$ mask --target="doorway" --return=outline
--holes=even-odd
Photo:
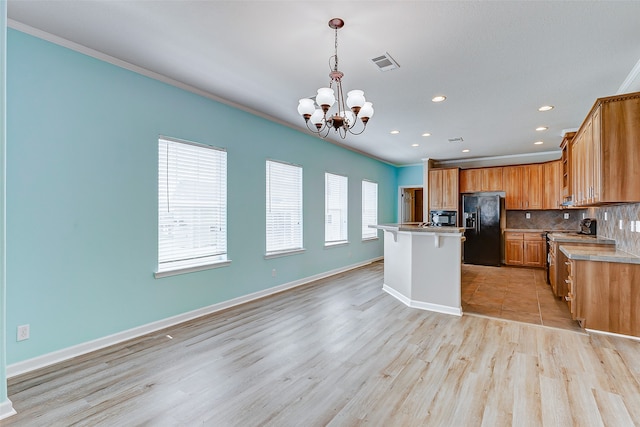
[[[424,222],[423,199],[424,192],[422,187],[400,187],[400,197],[399,222],[403,223],[416,222]]]

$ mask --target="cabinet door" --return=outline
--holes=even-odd
[[[533,267],[544,267],[544,241],[540,240],[529,240],[525,239],[523,247],[523,265]]]
[[[583,140],[583,157],[584,161],[583,182],[582,181],[583,187],[582,189],[584,193],[583,200],[584,204],[590,204],[593,200],[593,184],[594,170],[593,172],[594,156],[593,138],[592,129],[592,122],[590,118],[586,123]]]
[[[522,167],[518,166],[509,166],[503,168],[503,182],[505,189],[505,209],[510,210],[520,210],[523,208],[522,203]]]
[[[481,191],[481,187],[482,169],[466,169],[460,171],[460,193],[465,193],[476,192]]]
[[[543,166],[544,185],[543,198],[543,209],[560,209],[562,188],[561,161],[547,162]]]
[[[492,167],[488,168],[482,168],[482,191],[504,191],[503,182],[503,167]]]
[[[523,265],[523,240],[519,239],[505,239],[505,264],[510,265]]]
[[[591,123],[592,123],[591,132],[591,152],[592,156],[591,169],[592,169],[591,176],[591,203],[596,203],[600,202],[601,186],[601,172],[602,168],[601,159],[601,107],[599,106],[593,113]]]
[[[584,172],[585,168],[584,149],[584,132],[579,132],[572,143],[571,154],[572,175],[571,179],[573,199],[574,205],[581,206],[585,203],[584,184]]]
[[[523,166],[524,174],[523,172],[522,189],[522,203],[523,209],[543,209],[543,166],[540,164],[531,165]]]
[[[443,209],[443,196],[442,192],[443,184],[443,177],[442,170],[429,170],[429,201],[430,209],[434,210]]]
[[[458,190],[458,169],[442,169],[442,209],[449,210],[457,210],[458,206],[459,191]]]

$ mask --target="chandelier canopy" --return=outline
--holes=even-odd
[[[335,53],[330,59],[329,87],[324,87],[317,90],[315,101],[311,98],[299,99],[298,112],[304,118],[308,129],[324,138],[327,137],[332,128],[343,140],[348,132],[357,136],[364,131],[369,120],[373,115],[374,111],[371,102],[366,102],[363,90],[352,90],[348,92],[345,104],[342,80],[344,74],[338,70],[338,56],[337,52],[338,46],[338,30],[344,26],[344,21],[340,18],[333,18],[328,23],[329,27],[335,30]],[[328,112],[333,105],[337,105],[337,111]],[[357,126],[357,122],[361,122],[363,126]]]

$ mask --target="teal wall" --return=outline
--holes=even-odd
[[[398,167],[398,186],[422,186],[424,181],[423,170],[423,165],[411,165],[411,166]]]
[[[6,326],[5,316],[6,310],[6,273],[5,263],[6,259],[5,242],[5,196],[6,170],[5,165],[6,131],[6,105],[5,101],[6,75],[6,34],[7,6],[6,1],[0,0],[0,418],[7,416],[9,403],[7,394],[6,373],[6,339],[8,332]]]
[[[30,324],[31,338],[23,342],[7,339],[7,363],[10,364],[268,288],[379,257],[383,254],[383,239],[362,243],[360,235],[361,179],[379,182],[379,222],[394,222],[398,180],[396,168],[303,133],[14,30],[9,30],[7,68],[7,291],[6,330],[14,337],[17,325]],[[227,148],[228,156],[228,249],[231,266],[159,279],[152,278],[157,262],[157,141],[159,134]],[[304,180],[304,254],[265,260],[265,161],[268,157],[303,165]],[[349,176],[349,245],[324,249],[324,175],[325,170]],[[270,274],[275,267],[277,278]]]

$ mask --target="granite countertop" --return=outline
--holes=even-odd
[[[459,227],[439,226],[438,227],[432,226],[425,226],[424,223],[401,223],[399,224],[387,224],[371,225],[368,227],[391,231],[417,232],[426,233],[451,233],[460,234],[464,233],[464,228]]]
[[[569,233],[565,232],[553,232],[548,235],[550,241],[558,242],[559,243],[585,242],[596,244],[608,244],[615,245],[615,240],[607,238],[587,235],[579,234],[573,232]]]
[[[510,228],[506,228],[502,230],[505,232],[509,232],[528,233],[543,233],[548,231],[549,230],[541,229],[524,229]]]
[[[606,262],[640,264],[640,257],[620,250],[613,247],[609,248],[582,246],[573,246],[569,245],[561,245],[559,248],[570,260],[580,260]]]

